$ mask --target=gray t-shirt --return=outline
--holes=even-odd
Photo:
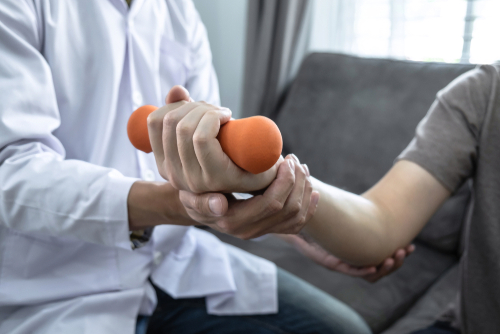
[[[437,94],[436,98],[427,115],[418,126],[415,137],[398,159],[408,160],[416,163],[428,171],[448,189],[453,192],[459,188],[467,179],[473,178],[475,202],[467,238],[465,251],[462,260],[460,302],[459,310],[462,333],[500,333],[500,73],[500,66],[483,65],[459,77]]]

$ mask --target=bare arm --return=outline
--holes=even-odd
[[[127,199],[129,223],[129,229],[133,231],[163,224],[188,226],[198,224],[190,218],[179,199],[179,191],[173,187],[170,183],[162,182],[156,182],[136,181],[131,188]]]
[[[263,193],[246,200],[229,199],[221,193],[210,193],[196,194],[175,189],[171,183],[137,181],[131,187],[127,201],[130,230],[136,230],[163,224],[178,225],[196,225],[203,224],[225,233],[245,239],[254,238],[267,233],[298,233],[310,219],[316,210],[319,195],[313,191],[309,176],[304,166],[292,157],[288,155],[279,166],[277,177],[273,182]]]
[[[450,192],[429,173],[417,164],[407,161],[400,161],[374,186],[361,196],[353,194],[323,183],[315,178],[313,182],[314,189],[320,191],[320,200],[317,211],[307,226],[306,231],[321,245],[327,250],[344,260],[355,265],[377,265],[393,253],[396,249],[408,245],[419,232],[434,213],[450,195]]]

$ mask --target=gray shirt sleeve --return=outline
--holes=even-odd
[[[415,137],[397,159],[415,162],[429,172],[450,191],[454,193],[465,180],[473,175],[478,153],[478,145],[484,116],[492,98],[493,90],[492,82],[495,80],[496,70],[493,66],[484,65],[463,74],[438,93],[436,98],[425,118],[421,121],[417,128]]]

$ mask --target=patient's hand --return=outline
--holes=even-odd
[[[270,186],[262,193],[246,200],[238,200],[231,196],[218,193],[195,194],[187,191],[180,191],[179,196],[181,201],[190,217],[199,223],[207,225],[219,231],[244,239],[251,239],[269,233],[295,234],[299,232],[314,214],[319,198],[319,192],[313,192],[308,170],[305,165],[301,165],[295,156],[287,156],[279,166],[277,176]]]
[[[229,121],[232,113],[229,109],[215,106],[202,102],[192,102],[187,91],[182,86],[175,86],[169,93],[166,99],[167,105],[158,109],[148,117],[148,128],[150,139],[160,175],[171,182],[175,188],[195,193],[214,192],[247,192],[265,189],[276,177],[278,165],[283,161],[283,157],[268,171],[255,175],[244,170],[235,165],[223,151],[217,137],[221,125]]]
[[[307,240],[303,236],[289,235],[275,235],[278,237],[292,244],[298,251],[318,264],[331,270],[340,272],[355,277],[360,277],[372,283],[377,281],[383,277],[390,274],[402,266],[405,258],[415,250],[415,245],[410,245],[404,248],[398,250],[390,257],[383,261],[383,263],[376,267],[374,266],[359,267],[353,266],[341,260],[325,250],[320,246],[311,240]]]

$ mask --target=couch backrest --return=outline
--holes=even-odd
[[[378,181],[391,167],[395,159],[413,138],[416,126],[425,115],[433,101],[437,92],[461,74],[474,68],[474,65],[460,64],[428,63],[382,59],[370,59],[331,53],[313,53],[305,59],[275,119],[283,135],[285,153],[295,153],[303,163],[307,163],[313,176],[323,181],[356,193],[362,193]],[[421,236],[422,240],[444,251],[456,251],[462,218],[470,195],[467,189],[462,189],[432,219]]]

